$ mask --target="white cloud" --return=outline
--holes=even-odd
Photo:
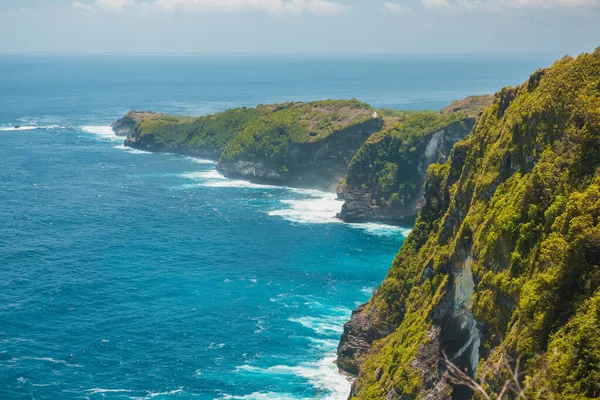
[[[96,0],[96,4],[100,7],[105,8],[103,9],[118,11],[122,9],[122,8],[130,3],[130,0]]]
[[[504,0],[500,2],[510,5],[525,7],[543,7],[547,8],[552,7],[581,7],[596,6],[600,6],[600,0]]]
[[[180,9],[190,11],[211,12],[230,12],[247,10],[256,11],[262,11],[274,14],[282,14],[286,13],[299,14],[306,12],[316,14],[334,14],[345,10],[346,7],[338,3],[326,0],[219,0],[155,0],[149,3],[149,4],[159,9],[168,11]]]
[[[72,3],[73,6],[90,12],[96,12],[97,10],[120,11],[126,6],[132,4],[132,0],[95,0],[92,2],[83,2],[78,0]]]
[[[143,1],[129,0],[95,0],[91,2],[78,1],[73,2],[73,6],[89,11],[94,11],[98,9],[113,11],[120,11],[127,6],[135,6],[145,11],[175,11],[198,12],[225,12],[248,11],[260,11],[275,14],[300,14],[304,13],[321,14],[334,14],[346,10],[346,6],[337,2],[328,0],[147,0]]]
[[[451,3],[447,0],[421,0],[423,5],[430,8],[436,5],[440,6],[471,10],[479,9],[499,11],[514,8],[536,8],[540,9],[559,8],[573,8],[596,7],[600,7],[600,0],[457,0]]]
[[[421,2],[425,7],[430,8],[449,8],[450,6],[448,0],[421,0]]]
[[[96,9],[92,6],[88,4],[80,2],[81,1],[75,1],[72,5],[74,6],[72,7],[78,8],[84,10],[88,12],[95,13],[96,11]]]
[[[400,4],[391,2],[385,2],[382,7],[383,10],[386,11],[399,14],[403,14],[408,12],[409,10],[405,7]]]

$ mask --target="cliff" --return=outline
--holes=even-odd
[[[397,256],[387,276],[368,303],[359,307],[345,326],[338,350],[338,367],[358,375],[350,396],[358,399],[468,399],[473,392],[444,378],[449,365],[439,359],[442,355],[479,382],[483,390],[496,399],[515,369],[525,398],[560,399],[600,399],[600,211],[600,49],[594,53],[559,60],[551,68],[534,73],[524,85],[501,90],[477,122],[470,136],[455,145],[447,163],[431,165],[427,173],[423,206],[413,230]],[[509,385],[501,398],[516,398],[516,384]]]
[[[219,160],[217,169],[226,176],[241,177],[254,181],[267,182],[332,190],[345,174],[349,162],[367,138],[382,128],[383,120],[369,105],[354,100],[329,100],[306,103],[299,102],[257,106],[253,108],[239,108],[199,118],[180,117],[146,112],[131,112],[114,124],[113,129],[116,134],[127,136],[125,145],[151,151],[165,151],[203,156]]]
[[[376,221],[397,224],[415,217],[424,204],[423,189],[427,168],[434,163],[445,162],[453,145],[468,134],[475,124],[475,119],[493,100],[493,96],[474,96],[454,102],[439,113],[427,112],[416,112],[412,113],[389,111],[386,120],[388,128],[371,136],[360,149],[349,165],[347,175],[337,188],[338,196],[346,201],[338,217],[347,222]]]

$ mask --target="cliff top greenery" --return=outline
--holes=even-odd
[[[384,119],[392,115],[396,118],[397,122],[374,134],[364,143],[349,165],[347,175],[341,187],[344,192],[357,191],[367,193],[380,209],[398,209],[415,202],[419,196],[427,163],[434,162],[447,157],[451,143],[446,144],[446,140],[439,140],[433,152],[427,161],[424,156],[427,147],[434,134],[455,124],[452,134],[459,139],[469,133],[472,123],[466,115],[459,113],[443,114],[429,111],[415,112],[393,112],[383,110]]]
[[[422,398],[431,390],[423,370],[415,367],[427,357],[425,349],[438,338],[444,347],[453,333],[438,329],[444,320],[457,318],[455,312],[472,313],[478,323],[480,339],[478,374],[494,365],[504,354],[513,360],[522,355],[523,384],[528,386],[526,398],[559,399],[596,399],[600,397],[600,164],[600,49],[593,53],[560,59],[550,68],[536,72],[521,86],[502,90],[479,119],[471,135],[456,145],[448,163],[430,166],[425,187],[426,203],[386,278],[362,313],[376,323],[385,322],[394,332],[375,343],[362,368],[355,384],[356,397],[362,399],[380,399],[393,392],[397,397]],[[473,274],[475,285],[471,305],[455,303],[454,290],[460,271]],[[484,384],[492,392],[501,387],[505,377],[499,374]],[[437,359],[427,366],[436,373],[439,364]]]
[[[222,151],[233,138],[239,135],[243,138],[250,139],[260,134],[261,130],[279,127],[285,131],[290,140],[301,143],[315,142],[325,138],[334,132],[372,119],[374,111],[370,106],[355,99],[349,100],[325,100],[308,103],[294,102],[259,106],[251,108],[244,107],[232,109],[211,115],[195,118],[143,112],[131,112],[124,117],[138,124],[136,136],[140,138],[151,138],[153,143],[168,147],[198,148]]]
[[[467,115],[471,117],[477,117],[487,108],[492,105],[495,96],[487,94],[489,95],[480,95],[470,96],[466,98],[461,100],[457,100],[453,102],[448,106],[439,111],[443,114],[450,114],[459,112]]]

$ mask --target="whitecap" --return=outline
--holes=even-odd
[[[132,392],[132,390],[124,389],[111,389],[95,388],[94,388],[86,390],[91,394],[95,394],[110,393]]]
[[[290,396],[289,394],[274,392],[256,392],[246,395],[239,396],[229,395],[224,395],[221,399],[228,400],[303,400],[293,396]]]
[[[374,288],[370,287],[363,287],[361,290],[361,292],[370,297],[373,293],[374,292]]]
[[[128,152],[132,154],[152,154],[154,153],[142,150],[141,150],[126,146],[123,144],[119,144],[121,145],[114,146],[114,148]]]
[[[322,192],[317,190],[306,190],[292,189],[293,192],[307,194],[312,197],[306,199],[282,200],[280,202],[288,207],[268,212],[269,216],[278,216],[292,222],[301,223],[323,224],[324,223],[341,223],[342,221],[336,218],[336,214],[340,213],[343,202],[337,199],[336,195],[333,193]]]
[[[185,173],[180,175],[181,177],[192,180],[201,180],[199,181],[208,180],[223,180],[227,179],[216,170],[211,170],[209,171],[202,171]]]
[[[14,127],[16,126],[12,126],[10,127],[0,127],[0,131],[25,131],[39,129],[37,126],[22,126]]]
[[[198,158],[192,157],[186,157],[190,160],[196,163],[201,164],[217,164],[217,162],[212,160]]]
[[[147,397],[150,398],[152,398],[160,396],[167,396],[183,393],[183,390],[181,389],[178,389],[169,391],[161,392],[150,392]]]
[[[273,185],[258,184],[247,181],[237,180],[226,180],[213,181],[208,181],[202,185],[208,187],[231,188],[238,188],[261,189],[280,189],[281,187]]]
[[[116,135],[110,126],[81,126],[80,129],[85,132],[96,135],[99,139],[103,140],[114,141],[123,141],[123,138]]]
[[[335,400],[339,400],[346,399],[350,393],[351,383],[348,378],[340,373],[335,362],[336,358],[336,351],[330,351],[322,358],[316,362],[305,362],[295,366],[282,365],[278,365],[265,368],[249,365],[243,365],[236,368],[236,372],[260,374],[279,375],[293,375],[306,379],[310,385],[320,393],[326,394],[320,399]],[[256,392],[251,394],[243,396],[225,396],[224,399],[254,399],[258,400],[295,398],[280,393],[270,392]]]
[[[82,365],[76,364],[70,364],[67,362],[63,360],[58,360],[48,357],[23,357],[22,360],[30,360],[43,361],[57,364],[61,364],[70,367],[78,367],[78,368],[82,367]]]
[[[310,346],[320,351],[331,351],[336,349],[340,341],[336,339],[325,339],[310,337],[305,338],[310,342]]]
[[[398,236],[407,237],[412,230],[412,229],[404,227],[398,226],[375,223],[350,223],[348,225],[354,228],[363,230],[367,233],[380,236]]]
[[[335,317],[317,317],[303,316],[305,317],[291,318],[287,319],[291,322],[298,323],[306,328],[313,330],[317,334],[325,336],[340,335],[343,331],[343,323],[347,320],[347,316]]]

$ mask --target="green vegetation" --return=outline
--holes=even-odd
[[[169,151],[204,155],[220,159],[218,169],[227,174],[247,176],[251,179],[262,179],[284,181],[289,177],[312,173],[314,182],[322,175],[325,187],[333,186],[343,175],[351,158],[369,135],[381,129],[384,122],[368,104],[353,100],[327,100],[308,103],[297,102],[258,106],[254,108],[238,108],[199,118],[182,117],[143,112],[131,112],[112,126],[117,132],[130,136],[126,142],[129,146],[157,151]]]
[[[366,104],[354,99],[348,101],[330,100],[307,103],[288,103],[272,106],[269,113],[264,113],[261,117],[247,123],[237,136],[226,147],[222,156],[223,162],[231,162],[237,160],[263,161],[267,165],[285,165],[286,160],[290,159],[294,143],[313,143],[323,140],[335,132],[371,121],[373,117],[374,110]]]
[[[455,317],[452,310],[457,306],[453,293],[457,272],[472,269],[475,284],[472,307],[465,309],[477,319],[480,333],[479,374],[505,354],[513,359],[522,354],[523,382],[530,383],[525,396],[531,399],[600,399],[600,198],[600,49],[593,53],[559,60],[549,69],[536,72],[523,86],[503,89],[480,118],[471,135],[456,145],[447,163],[429,167],[425,187],[425,203],[413,231],[405,242],[386,279],[363,311],[397,328],[391,334],[375,342],[360,371],[353,393],[357,399],[381,399],[392,393],[398,398],[423,399],[434,388],[425,371],[416,367],[426,361],[425,349],[433,343],[450,343],[453,332],[444,331],[443,322]],[[388,192],[385,164],[381,164],[377,180],[370,184]],[[486,385],[493,386],[505,380],[500,376],[487,380]],[[433,357],[428,368],[435,369],[438,364]]]
[[[348,188],[354,187],[369,192],[379,207],[401,207],[408,203],[416,197],[423,182],[423,177],[419,172],[419,166],[424,170],[426,166],[421,165],[428,144],[434,134],[458,121],[458,128],[464,137],[471,129],[464,120],[464,116],[458,114],[448,115],[443,115],[436,113],[424,112],[411,115],[392,127],[374,134],[365,143],[353,159],[349,167],[345,182]],[[437,148],[436,153],[443,152],[444,148]],[[434,158],[438,160],[441,154],[436,154]]]

